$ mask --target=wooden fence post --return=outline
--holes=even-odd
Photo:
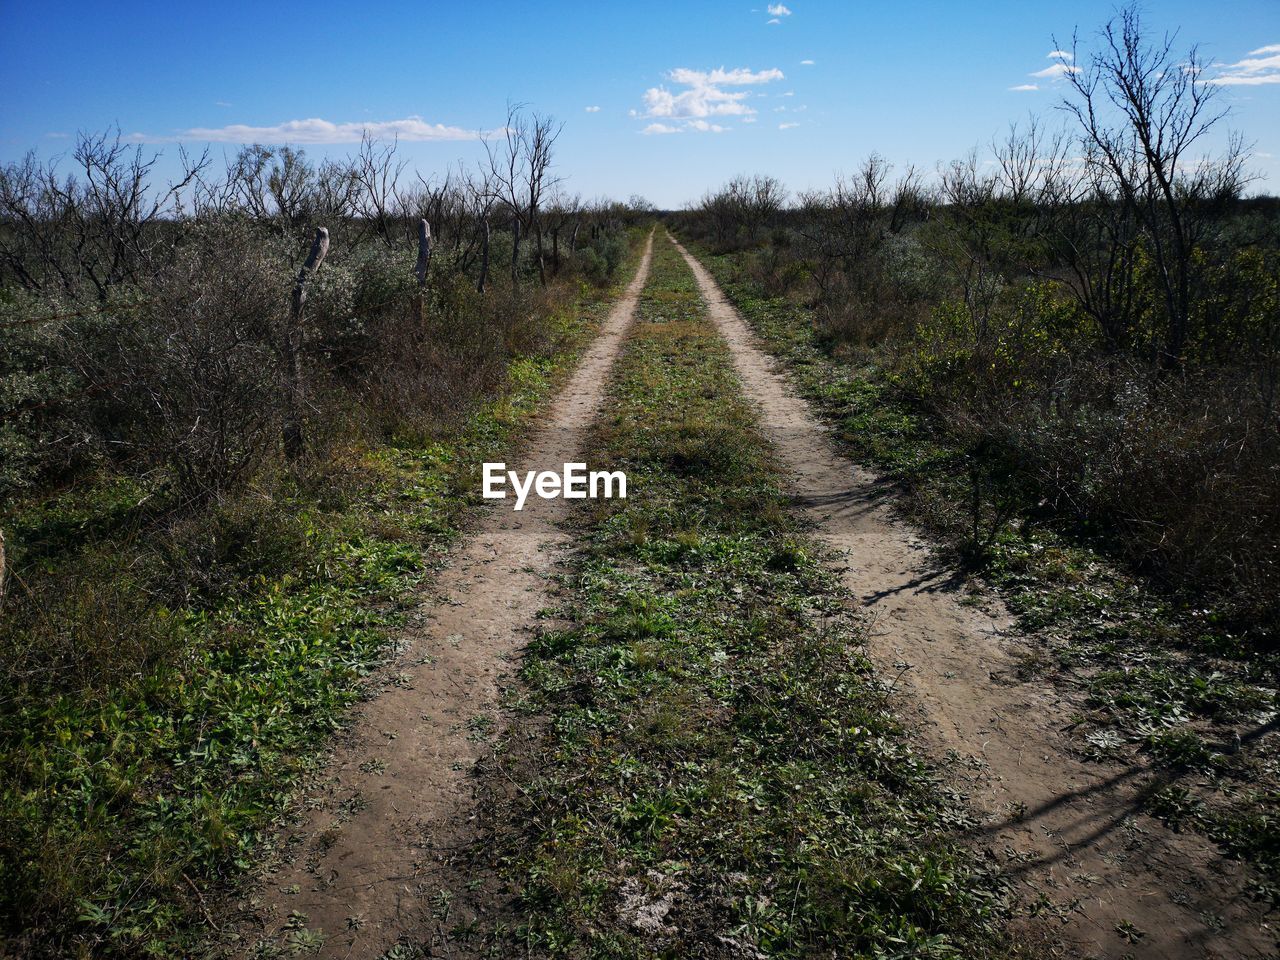
[[[421,219],[418,228],[418,256],[416,266],[416,271],[419,287],[423,288],[426,286],[431,255],[431,231],[429,223],[426,219]]]
[[[511,265],[511,274],[513,289],[517,288],[519,284],[518,270],[519,262],[520,234],[520,221],[517,215],[513,220],[513,245]]]
[[[293,289],[289,321],[282,341],[282,354],[285,382],[285,406],[283,430],[283,446],[288,461],[296,461],[305,450],[302,426],[301,404],[303,389],[301,359],[303,340],[303,310],[305,302],[307,281],[320,267],[329,249],[329,235],[326,228],[320,227],[316,231],[310,251],[299,272]]]
[[[477,291],[482,294],[484,293],[489,267],[490,229],[490,225],[487,218],[483,222],[483,229],[482,250],[480,274],[477,286]]]

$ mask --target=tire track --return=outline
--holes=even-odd
[[[292,860],[266,879],[257,916],[242,936],[256,948],[269,944],[308,947],[323,938],[318,957],[376,958],[398,942],[423,942],[435,935],[430,900],[441,891],[459,890],[470,879],[449,860],[473,838],[473,765],[489,750],[485,742],[498,718],[500,685],[546,599],[546,579],[568,543],[557,524],[565,512],[565,501],[531,497],[517,514],[506,500],[486,511],[478,531],[459,548],[437,579],[399,658],[381,672],[384,690],[365,704],[328,765],[322,784],[306,798],[306,815],[287,833]],[[653,239],[651,232],[635,276],[609,314],[600,332],[519,457],[525,469],[551,469],[582,458],[581,443],[603,400],[609,375],[648,275]]]
[[[1138,791],[1147,768],[1109,769],[1075,760],[1061,731],[1069,725],[1074,706],[1046,684],[1016,682],[1018,638],[1012,634],[1012,618],[997,601],[986,615],[963,603],[960,578],[932,563],[927,544],[893,516],[888,486],[839,455],[829,434],[785,380],[706,269],[670,236],[693,271],[710,316],[732,350],[735,368],[747,397],[759,407],[761,424],[791,480],[798,507],[814,524],[817,537],[848,563],[842,575],[872,620],[870,652],[885,676],[898,676],[905,691],[900,705],[939,761],[954,751],[963,761],[946,768],[963,777],[982,821],[974,839],[1004,866],[1028,901],[1042,893],[1067,910],[1059,934],[1068,954],[1091,957],[1236,958],[1275,956],[1276,934],[1248,901],[1243,870],[1201,837],[1174,833],[1139,811]]]

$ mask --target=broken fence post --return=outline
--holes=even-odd
[[[285,383],[285,405],[283,431],[283,444],[287,460],[294,461],[301,456],[305,448],[302,426],[301,406],[303,389],[301,358],[303,339],[303,310],[305,302],[307,281],[320,267],[329,249],[329,235],[326,228],[320,227],[316,231],[309,253],[300,270],[293,288],[289,321],[282,339],[282,355]]]
[[[419,288],[426,286],[431,255],[431,231],[429,223],[426,219],[421,219],[418,228],[418,254],[416,266],[416,271]]]
[[[513,220],[513,244],[512,249],[511,272],[512,283],[513,289],[519,286],[519,281],[518,273],[520,240],[520,221],[517,215]]]
[[[484,293],[489,266],[490,232],[490,224],[486,218],[482,223],[483,227],[482,252],[480,274],[477,286],[477,291],[482,294]]]

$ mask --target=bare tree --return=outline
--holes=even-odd
[[[546,219],[552,242],[552,256],[553,274],[559,275],[561,267],[560,234],[568,226],[572,232],[570,239],[571,255],[576,241],[576,231],[579,220],[582,201],[579,195],[567,197],[556,194],[547,206]]]
[[[207,152],[195,158],[180,150],[180,176],[163,187],[152,186],[152,170],[161,154],[145,154],[141,147],[123,143],[118,129],[95,135],[80,134],[72,153],[77,174],[61,177],[57,160],[42,165],[31,153],[21,162],[0,167],[0,217],[8,227],[0,233],[0,262],[25,288],[39,291],[52,283],[76,299],[86,287],[102,301],[116,285],[136,280],[142,267],[152,261],[154,253],[172,249],[159,234],[159,222],[181,209],[183,195],[209,164]]]
[[[354,187],[353,202],[354,212],[374,234],[389,247],[395,246],[395,225],[398,214],[404,207],[399,191],[400,181],[407,162],[396,158],[398,142],[380,143],[365,132],[359,150],[351,162],[351,175]]]
[[[849,300],[868,306],[884,299],[886,240],[903,230],[912,217],[925,207],[919,174],[910,166],[897,180],[891,180],[892,167],[879,154],[871,154],[853,176],[840,176],[831,190],[811,191],[800,195],[798,227],[802,249],[812,265],[812,276],[818,287],[820,304],[824,312],[843,307]]]
[[[984,169],[975,151],[940,170],[940,194],[944,203],[949,230],[944,233],[938,251],[951,262],[953,271],[960,281],[963,300],[975,340],[980,343],[987,339],[991,315],[1004,282],[1000,259],[1004,249],[999,205],[1000,181],[997,175]]]
[[[546,286],[543,227],[541,214],[543,202],[561,181],[550,175],[554,145],[564,126],[551,117],[534,112],[526,115],[521,104],[509,104],[507,120],[500,140],[484,140],[488,164],[488,181],[496,199],[505,204],[519,225],[515,232],[515,251],[512,257],[519,258],[519,234],[534,235],[540,281]]]
[[[1074,59],[1079,40],[1073,37],[1073,62],[1063,69],[1074,95],[1063,106],[1080,124],[1088,163],[1099,169],[1095,175],[1139,220],[1150,250],[1167,320],[1160,358],[1164,365],[1180,362],[1188,335],[1196,251],[1213,212],[1225,201],[1237,197],[1247,179],[1244,174],[1245,148],[1241,139],[1233,135],[1217,157],[1197,160],[1191,153],[1227,114],[1216,102],[1217,87],[1204,76],[1205,63],[1194,46],[1184,55],[1175,54],[1176,33],[1153,39],[1144,30],[1137,5],[1129,5],[1101,30],[1101,47],[1083,67]]]
[[[1081,310],[1095,321],[1108,351],[1116,351],[1129,346],[1129,335],[1136,317],[1139,281],[1136,265],[1143,231],[1131,205],[1116,197],[1102,164],[1095,161],[1086,149],[1086,160],[1079,165],[1064,165],[1044,181],[1037,192],[1037,215],[1043,226],[1047,264],[1037,269],[1063,281]]]
[[[1061,180],[1067,164],[1070,144],[1064,131],[1046,132],[1037,118],[1032,116],[1025,128],[1013,122],[1004,140],[992,142],[991,149],[999,170],[997,177],[1002,196],[1017,207],[1035,204],[1048,184]]]
[[[327,160],[317,166],[308,161],[304,151],[287,145],[277,148],[254,144],[241,149],[227,165],[226,174],[222,180],[212,182],[200,179],[195,200],[197,217],[207,218],[241,212],[255,220],[276,228],[282,234],[300,234],[319,221],[336,221],[350,215],[355,186],[350,164]]]
[[[719,190],[707,192],[699,203],[699,210],[712,222],[717,242],[723,245],[741,238],[753,244],[758,238],[761,230],[775,220],[787,202],[787,192],[780,181],[770,176],[736,176]]]

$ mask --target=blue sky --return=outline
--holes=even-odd
[[[523,101],[566,122],[556,162],[569,190],[587,197],[639,193],[664,206],[678,206],[737,173],[770,172],[794,188],[823,185],[871,151],[927,169],[980,145],[1032,111],[1061,122],[1053,107],[1063,93],[1061,81],[1037,73],[1053,68],[1053,37],[1066,43],[1076,27],[1086,42],[1116,8],[1109,2],[882,0],[682,3],[474,2],[255,4],[71,3],[0,0],[0,162],[16,159],[33,147],[48,157],[68,149],[68,134],[114,124],[165,152],[162,169],[171,169],[178,141],[232,154],[243,140],[293,141],[316,157],[347,152],[362,127],[401,132],[401,150],[424,175],[480,155],[474,132],[501,124],[507,100]],[[1255,143],[1254,169],[1267,177],[1261,189],[1280,194],[1280,0],[1152,0],[1144,6],[1149,25],[1180,30],[1234,82],[1221,88],[1234,127]]]

